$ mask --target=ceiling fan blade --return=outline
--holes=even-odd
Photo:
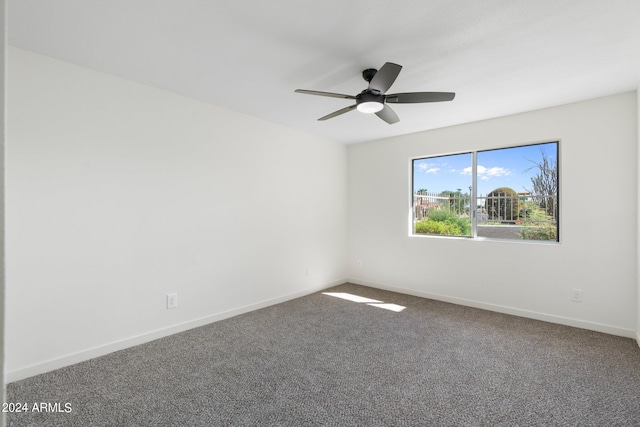
[[[322,117],[317,120],[319,121],[323,121],[351,111],[357,108],[356,104],[349,106],[341,109]]]
[[[354,96],[343,94],[334,93],[328,92],[316,91],[312,90],[296,89],[295,91],[296,93],[300,93],[314,95],[330,97],[346,99],[356,99],[356,97]]]
[[[418,103],[435,102],[450,101],[454,99],[456,93],[446,92],[413,92],[411,93],[399,93],[386,95],[385,101],[389,103]]]
[[[389,124],[393,124],[399,121],[399,118],[395,112],[392,108],[386,105],[384,105],[383,109],[375,113],[377,116]]]
[[[369,84],[369,90],[376,90],[382,93],[384,93],[389,89],[396,79],[402,68],[400,65],[392,63],[387,62],[380,68],[371,80]]]

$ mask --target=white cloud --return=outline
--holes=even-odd
[[[442,169],[438,167],[437,166],[437,165],[433,163],[420,163],[417,168],[426,174],[435,174]]]
[[[493,168],[486,169],[482,172],[488,176],[493,177],[507,176],[511,174],[511,171],[507,169],[500,167],[491,167]]]
[[[494,167],[488,168],[481,165],[477,165],[477,174],[479,179],[484,180],[488,180],[494,177],[498,177],[511,175],[511,171],[507,169],[500,167]],[[466,167],[460,174],[467,175],[471,175],[472,169],[471,167]]]

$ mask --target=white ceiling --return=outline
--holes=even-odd
[[[320,1],[290,0],[9,0],[8,22],[9,44],[73,63],[345,143],[355,143],[522,112],[637,89],[640,85],[640,0],[324,0]],[[419,91],[451,91],[457,94],[454,102],[392,105],[401,121],[391,126],[374,116],[354,111],[320,123],[315,119],[353,103],[344,99],[319,97],[293,93],[300,88],[356,95],[368,85],[360,75],[364,68],[378,68],[389,60],[405,67],[388,93]]]

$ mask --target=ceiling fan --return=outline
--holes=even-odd
[[[343,94],[300,89],[294,91],[298,93],[355,100],[355,104],[341,109],[317,119],[323,121],[356,109],[364,113],[374,113],[390,125],[399,121],[398,115],[387,103],[420,103],[450,101],[454,99],[456,93],[448,92],[416,92],[389,94],[385,93],[395,81],[403,66],[394,63],[386,62],[379,70],[373,69],[367,69],[362,72],[362,76],[369,84],[367,89],[354,96]]]

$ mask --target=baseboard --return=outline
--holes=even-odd
[[[11,371],[5,372],[6,384],[48,372],[128,348],[191,329],[260,309],[315,293],[334,286],[345,283],[347,279],[340,279],[332,282],[314,286],[298,291],[255,303],[174,325],[107,344],[85,350],[47,361]]]
[[[637,332],[631,329],[627,329],[560,316],[499,305],[472,300],[425,292],[404,288],[353,278],[348,278],[348,282],[361,285],[435,300],[466,306],[538,320],[600,332],[613,335],[636,339],[640,346],[640,331]]]

